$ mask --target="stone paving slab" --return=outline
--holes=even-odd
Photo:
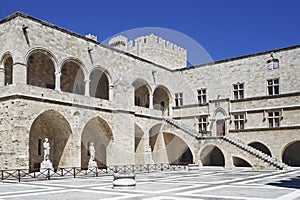
[[[6,181],[0,182],[0,200],[28,200],[41,199],[58,200],[71,199],[79,200],[85,199],[92,200],[96,199],[113,200],[123,199],[130,200],[190,200],[194,199],[203,200],[294,200],[300,200],[300,170],[288,171],[259,171],[246,169],[234,170],[221,170],[202,169],[198,171],[189,171],[185,170],[168,172],[144,173],[140,173],[136,174],[137,184],[135,188],[126,188],[116,189],[112,188],[112,183],[113,177],[110,175],[103,175],[99,177],[77,178],[66,178],[51,180],[28,181],[19,183]]]

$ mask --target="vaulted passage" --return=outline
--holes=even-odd
[[[29,166],[31,171],[40,169],[40,164],[43,160],[44,153],[43,150],[43,143],[45,138],[49,138],[50,148],[50,160],[53,164],[53,167],[56,169],[63,166],[69,166],[65,159],[67,157],[70,155],[68,151],[70,151],[66,147],[68,141],[71,134],[71,128],[66,119],[62,115],[57,112],[53,110],[48,110],[50,111],[46,111],[38,116],[33,123],[30,130],[29,143]]]
[[[46,52],[41,50],[37,50],[30,55],[27,62],[27,83],[28,85],[32,85],[40,87],[54,89],[55,87],[55,76],[54,71],[55,73],[55,67],[50,54]]]
[[[107,148],[108,148],[110,143],[113,139],[113,135],[111,130],[109,126],[106,121],[99,117],[96,117],[87,122],[83,130],[81,141],[81,167],[85,169],[88,168],[88,164],[90,157],[89,152],[88,150],[91,143],[93,143],[95,148],[95,160],[97,163],[98,167],[103,168],[107,167],[107,152],[108,152]]]
[[[282,156],[282,161],[290,166],[295,167],[300,167],[300,141],[296,141],[296,142],[289,144],[285,149]]]
[[[77,62],[73,61],[67,61],[63,66],[61,70],[61,89],[62,91],[72,93],[79,94],[83,95],[85,91],[84,79],[84,75],[83,71],[81,67]]]
[[[225,166],[225,159],[223,154],[219,148],[213,145],[207,145],[202,151],[200,155],[200,158],[203,166]]]
[[[109,100],[109,82],[106,74],[100,69],[96,68],[97,69],[94,69],[90,76],[90,81],[91,79],[90,86],[90,96],[98,98],[103,99]]]
[[[149,101],[150,91],[149,86],[145,81],[141,80],[137,80],[132,84],[135,90],[134,91],[134,105],[137,106],[145,107],[149,108]]]
[[[253,147],[258,150],[259,150],[264,153],[270,156],[272,156],[270,151],[267,146],[266,146],[263,144],[259,142],[253,142],[248,145],[252,147]]]

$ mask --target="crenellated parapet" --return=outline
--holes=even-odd
[[[187,50],[179,46],[153,34],[149,35],[141,36],[133,40],[135,41],[129,40],[124,36],[120,35],[113,38],[109,41],[109,45],[119,49],[130,53],[140,57],[151,61],[164,66],[172,69],[181,67],[185,67],[187,64]]]

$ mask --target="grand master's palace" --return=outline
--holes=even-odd
[[[177,45],[152,34],[147,36],[141,36],[132,41],[123,36],[118,36],[111,39],[108,45],[98,42],[96,37],[92,35],[83,36],[19,12],[0,21],[0,169],[37,169],[43,160],[43,142],[47,137],[51,146],[49,156],[54,168],[69,167],[88,167],[89,156],[88,148],[92,142],[95,148],[95,160],[100,168],[117,165],[166,164],[184,164],[195,163],[201,166],[220,166],[225,168],[242,167],[251,167],[255,169],[281,169],[300,166],[300,46],[294,46],[193,66],[187,67],[187,51]]]

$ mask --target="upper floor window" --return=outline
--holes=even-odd
[[[274,112],[269,112],[268,115],[269,127],[271,128],[276,127],[280,127],[280,112],[278,111]]]
[[[199,120],[198,123],[198,127],[200,134],[202,132],[206,132],[207,130],[207,117],[201,117],[197,120]]]
[[[245,121],[245,114],[236,114],[238,115],[234,115],[234,119],[235,129],[236,130],[244,129]]]
[[[199,104],[203,104],[207,102],[206,89],[200,89],[196,92],[198,92],[198,102]]]
[[[271,54],[271,58],[267,61],[268,69],[271,70],[278,69],[279,67],[279,60],[275,58],[275,56],[273,52]]]
[[[234,99],[243,99],[244,97],[244,84],[242,83],[238,83],[233,85]]]
[[[176,107],[184,105],[183,104],[183,93],[175,93],[175,105]]]
[[[268,95],[274,95],[279,94],[279,80],[278,78],[276,79],[267,80]]]

